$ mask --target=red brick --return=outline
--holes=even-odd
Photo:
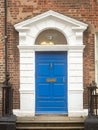
[[[98,0],[23,0],[25,1],[17,0],[8,0],[8,25],[8,64],[10,75],[10,81],[13,85],[14,91],[14,108],[19,108],[19,52],[17,46],[19,44],[18,41],[18,34],[15,30],[13,26],[15,24],[20,22],[24,20],[32,17],[42,13],[48,10],[53,10],[68,16],[76,19],[83,22],[88,24],[89,25],[87,30],[84,33],[84,43],[86,46],[84,52],[84,107],[87,107],[87,92],[86,87],[88,83],[95,79],[95,71],[94,54],[95,56],[94,47],[94,30],[98,30]],[[5,63],[4,56],[4,0],[1,0],[0,3],[0,81],[1,83],[4,79]],[[17,63],[17,67],[16,65]]]

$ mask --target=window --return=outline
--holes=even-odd
[[[60,32],[54,29],[47,29],[49,30],[45,30],[39,34],[38,38],[36,40],[36,45],[66,45],[67,43],[67,41],[64,35]]]

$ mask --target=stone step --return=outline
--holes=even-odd
[[[57,127],[53,126],[55,127],[17,127],[16,130],[41,130],[39,129],[44,130],[48,130],[46,129],[51,130],[84,130],[84,127],[80,126],[82,127],[77,126],[79,127],[72,127],[74,126],[66,127]]]
[[[71,118],[63,116],[55,116],[51,115],[53,116],[37,116],[33,118],[27,117],[24,118],[20,117],[22,118],[17,118],[16,126],[16,130],[40,130],[38,129],[45,130],[57,130],[55,129],[60,130],[84,130],[84,118]]]
[[[17,122],[17,127],[21,127],[19,126],[24,127],[30,127],[28,126],[33,127],[38,127],[36,126],[45,127],[43,126],[47,127],[51,127],[49,126],[53,127],[55,126],[56,127],[64,127],[64,126],[68,127],[73,126],[73,127],[77,126],[78,127],[83,126],[84,123],[82,122]]]

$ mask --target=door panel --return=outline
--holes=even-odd
[[[50,87],[49,84],[39,84],[38,94],[38,98],[43,97],[43,98],[46,97],[44,98],[51,96],[49,95],[50,91]],[[44,89],[44,93],[43,91]]]
[[[41,63],[38,63],[38,67],[39,67],[37,71],[37,75],[40,76],[48,76],[50,73],[50,69],[49,71],[50,67],[49,63],[43,63],[45,62]],[[43,70],[44,70],[44,71],[43,72]]]
[[[57,62],[59,63],[54,63],[54,67],[53,71],[55,76],[64,76],[65,74],[64,68],[66,67],[64,63],[61,63]]]
[[[35,76],[36,82],[36,113],[67,113],[67,52],[36,52],[36,71],[36,78]]]
[[[56,97],[63,98],[65,95],[65,91],[62,89],[65,87],[64,84],[61,84],[57,83],[59,84],[54,84],[54,91],[53,92],[54,98],[58,98]],[[56,89],[55,90],[55,88],[56,88]]]

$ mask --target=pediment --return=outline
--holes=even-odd
[[[72,45],[83,45],[83,34],[84,30],[86,30],[88,25],[84,23],[69,17],[54,11],[51,10],[46,12],[29,19],[21,22],[15,25],[14,24],[15,29],[19,32],[19,45],[35,45],[35,41],[38,36],[42,31],[50,29],[54,29],[57,30],[62,33],[65,37],[67,41],[67,44]]]
[[[39,22],[44,22],[45,24],[45,22],[50,20],[51,21],[56,21],[64,24],[68,24],[72,25],[73,29],[75,27],[79,28],[86,29],[88,25],[75,19],[69,17],[54,11],[50,10],[46,12],[31,18],[27,20],[21,22],[15,25],[16,30],[18,30],[19,28],[19,30],[23,28],[25,29],[25,28],[30,26],[34,24],[37,24]]]

